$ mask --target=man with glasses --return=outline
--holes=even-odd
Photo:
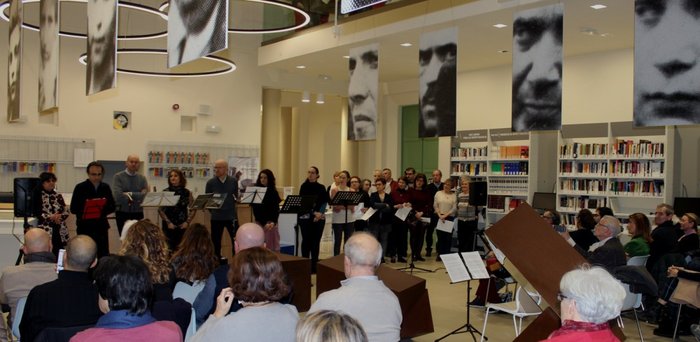
[[[70,209],[71,213],[76,214],[76,220],[77,234],[83,234],[92,238],[95,242],[97,246],[97,258],[109,255],[108,230],[110,227],[107,217],[108,214],[114,212],[116,207],[110,186],[102,181],[104,174],[104,166],[98,162],[94,161],[89,163],[86,169],[88,176],[87,180],[76,185],[73,192]],[[89,205],[89,208],[102,207],[96,218],[84,212]],[[88,201],[91,200],[99,200],[104,198],[104,203],[100,206],[98,202],[103,201]],[[98,206],[93,206],[96,202]]]
[[[658,260],[659,260],[665,255],[670,253],[676,249],[678,242],[678,240],[683,234],[679,226],[673,223],[672,219],[674,215],[674,210],[672,206],[668,204],[662,203],[657,206],[655,212],[654,222],[657,226],[653,230],[651,234],[652,240],[653,240],[650,245],[650,256],[647,262],[647,269],[651,271]]]
[[[567,231],[561,232],[562,237],[584,257],[590,263],[594,265],[599,265],[605,267],[608,271],[612,271],[616,267],[626,265],[626,256],[622,245],[617,237],[621,231],[621,225],[618,219],[612,216],[604,216],[594,228],[594,234],[599,241],[590,246],[589,250],[585,250],[574,242]]]
[[[236,178],[228,175],[228,162],[222,159],[218,159],[214,165],[214,177],[207,182],[205,188],[205,193],[212,193],[223,198],[223,205],[218,209],[210,209],[211,217],[210,224],[215,253],[218,258],[222,258],[221,248],[222,238],[224,227],[228,231],[232,244],[232,255],[236,254],[233,248],[234,237],[236,233],[237,225],[237,221],[236,202],[238,194],[238,182]]]

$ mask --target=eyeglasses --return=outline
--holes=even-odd
[[[103,174],[101,173],[89,173],[90,176],[100,176]]]
[[[560,302],[564,300],[565,299],[569,299],[569,297],[565,295],[560,292],[557,295],[557,300]]]

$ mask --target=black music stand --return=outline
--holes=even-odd
[[[362,200],[363,195],[361,192],[345,191],[338,191],[331,201],[329,205],[340,205],[344,206],[345,210],[345,223],[349,222],[348,221],[348,212],[347,210],[349,206],[353,206],[359,204]]]
[[[280,210],[280,213],[286,213],[293,214],[306,213],[311,211],[315,203],[317,196],[288,195],[285,200]],[[299,229],[298,218],[297,222],[294,226],[295,234],[295,255],[298,256],[299,254]]]
[[[419,271],[429,273],[433,273],[437,271],[437,269],[431,270],[426,268],[416,267],[414,262],[415,260],[415,253],[412,252],[410,261],[409,266],[396,269],[400,271],[404,271],[408,270],[410,275],[412,275],[414,271]],[[419,224],[423,224],[422,222]]]

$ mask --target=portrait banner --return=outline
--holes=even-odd
[[[168,36],[167,40],[168,60],[168,69],[197,59],[227,48],[228,44],[228,26],[229,0],[172,0],[168,11]]]
[[[354,48],[350,50],[349,67],[349,73],[350,79],[348,93],[348,123],[347,140],[372,140],[376,139],[377,121],[377,107],[379,75],[378,65],[379,53],[378,55],[379,44],[375,44]]]
[[[59,0],[42,0],[40,3],[40,47],[38,91],[38,111],[42,112],[54,109],[58,107],[58,84],[59,62],[59,21],[60,16],[59,9]]]
[[[117,49],[118,15],[117,4],[117,0],[87,0],[87,23],[88,21],[87,40],[86,95],[90,95],[116,87]]]
[[[700,124],[700,19],[700,6],[697,1],[685,0],[635,0],[634,72],[634,126],[654,126]]]
[[[512,130],[521,132],[543,130],[557,130],[561,128],[562,98],[562,80],[563,12],[564,8],[562,3],[518,12],[514,16],[513,28],[512,95]]]
[[[21,90],[20,83],[21,64],[22,58],[22,41],[21,37],[23,16],[22,0],[11,0],[9,10],[10,14],[9,29],[8,68],[7,107],[7,119],[9,123],[20,119],[20,94]]]
[[[419,48],[419,105],[420,111],[418,137],[456,136],[456,95],[457,27],[421,34]]]

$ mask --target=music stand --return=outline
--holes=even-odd
[[[210,194],[206,194],[198,195],[195,199],[190,206],[190,209],[195,210],[204,210],[207,203],[213,196],[213,194],[209,193]]]
[[[145,194],[144,199],[141,204],[141,207],[167,207],[176,205],[180,197],[179,195],[175,195],[174,192],[150,192]]]
[[[348,206],[353,206],[358,204],[362,199],[363,195],[361,192],[345,191],[338,191],[331,201],[329,205],[340,205],[344,206],[345,210],[345,221],[346,225],[348,221]]]
[[[405,267],[399,268],[396,270],[403,271],[409,270],[409,274],[413,274],[414,270],[420,271],[428,273],[433,273],[437,271],[437,269],[433,270],[428,269],[426,268],[416,267],[414,262],[415,260],[415,253],[412,252],[410,261],[409,266]],[[423,224],[422,222],[419,224]]]
[[[280,210],[280,213],[288,213],[293,214],[306,213],[311,211],[315,203],[317,196],[288,195],[285,200]],[[295,231],[295,255],[298,255],[299,247],[299,239],[298,237],[299,231],[298,219],[294,227]]]
[[[258,204],[262,203],[265,194],[268,188],[264,187],[248,186],[245,191],[241,197],[241,203],[252,204]]]
[[[453,253],[440,256],[446,268],[451,280],[451,284],[467,281],[467,319],[465,324],[443,336],[435,340],[435,342],[441,341],[449,336],[462,333],[470,333],[474,341],[477,341],[475,333],[481,335],[486,341],[488,338],[470,323],[470,308],[471,280],[478,279],[486,279],[490,277],[484,265],[478,252],[469,252],[465,253]]]

